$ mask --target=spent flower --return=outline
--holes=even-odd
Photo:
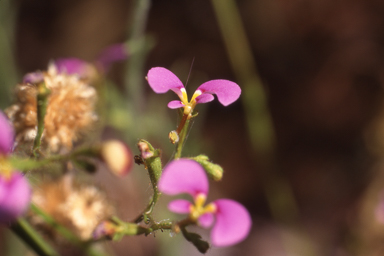
[[[197,223],[201,226],[205,228],[209,227],[214,223],[211,234],[211,241],[214,246],[229,246],[238,243],[246,238],[250,230],[252,223],[250,215],[244,206],[237,202],[230,199],[219,199],[205,205],[209,189],[209,185],[207,175],[201,166],[195,161],[188,159],[180,159],[172,162],[165,167],[159,182],[159,189],[163,194],[174,195],[186,193],[193,197],[193,203],[184,199],[178,199],[171,201],[168,207],[172,212],[183,214],[189,214],[188,218],[193,222]],[[214,216],[217,221],[214,222]]]
[[[74,142],[78,141],[83,134],[90,129],[97,119],[95,108],[97,96],[95,88],[75,75],[70,75],[65,73],[61,73],[55,65],[51,63],[46,72],[39,72],[27,74],[24,80],[27,83],[18,84],[15,89],[16,98],[16,102],[5,111],[12,122],[16,133],[16,151],[22,151],[30,149],[29,144],[34,141],[36,134],[36,128],[38,123],[37,116],[37,104],[38,84],[43,82],[50,93],[47,99],[47,107],[44,122],[44,131],[42,137],[43,148],[50,152],[69,151],[72,147]]]

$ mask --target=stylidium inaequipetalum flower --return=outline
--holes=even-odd
[[[211,232],[211,241],[214,246],[229,246],[238,243],[246,238],[250,230],[252,223],[250,215],[244,206],[234,200],[226,199],[220,199],[205,205],[209,189],[208,179],[204,170],[197,162],[189,159],[180,159],[172,162],[165,167],[158,185],[161,192],[170,195],[175,195],[185,193],[190,194],[193,198],[194,202],[182,199],[178,199],[171,202],[168,207],[171,211],[183,214],[189,214],[189,218],[193,221],[197,222],[200,226],[207,228],[214,224]],[[216,220],[214,223],[214,216]]]
[[[4,114],[0,110],[0,223],[7,223],[13,221],[20,216],[27,210],[30,200],[31,194],[31,190],[27,180],[20,172],[14,170],[8,160],[7,157],[11,152],[14,134],[13,130]]]
[[[192,96],[193,97],[189,100],[185,87],[178,77],[173,73],[167,69],[160,67],[155,67],[150,69],[147,75],[148,83],[155,93],[161,94],[171,90],[177,94],[180,100],[175,100],[168,103],[168,107],[172,109],[183,108],[184,110],[184,115],[176,132],[178,135],[184,126],[186,120],[191,119],[194,108],[197,104],[206,103],[212,101],[214,98],[213,94],[215,94],[222,105],[227,106],[237,100],[241,93],[241,89],[236,83],[226,80],[220,79],[208,81],[199,86]],[[174,139],[175,134],[170,134],[170,138],[172,142],[177,142],[178,138]]]

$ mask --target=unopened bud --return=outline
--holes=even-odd
[[[179,136],[177,132],[178,131],[174,131],[174,130],[169,133],[169,138],[172,144],[174,144],[178,142],[179,140]]]
[[[223,173],[223,169],[220,165],[210,162],[208,157],[204,155],[200,155],[198,156],[190,158],[194,160],[197,162],[204,168],[208,176],[215,181],[219,181],[222,179]]]
[[[117,230],[118,227],[113,223],[111,221],[105,220],[104,220],[96,227],[92,234],[92,236],[94,240],[98,240],[103,238],[112,239]]]
[[[122,142],[118,140],[111,140],[103,143],[101,147],[101,152],[100,150],[102,160],[104,161],[112,173],[113,173],[117,176],[121,177],[125,175],[130,171],[133,164],[133,156],[130,150],[127,145]]]
[[[140,140],[137,144],[138,147],[141,154],[142,159],[147,159],[153,156],[154,154],[154,150],[147,141],[143,140]]]

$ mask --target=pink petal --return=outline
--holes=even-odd
[[[127,47],[125,44],[119,43],[110,46],[104,49],[98,58],[97,61],[101,66],[101,67],[105,72],[109,70],[110,66],[115,62],[124,60],[128,58],[128,52]]]
[[[31,190],[28,182],[22,174],[18,172],[14,172],[10,178],[7,178],[3,176],[0,176],[0,222],[4,223],[9,222],[14,220],[23,214],[28,208],[31,196]]]
[[[43,72],[39,71],[35,72],[27,73],[23,78],[23,83],[38,84],[44,81],[44,76]]]
[[[175,109],[180,108],[185,106],[182,102],[178,100],[175,100],[168,103],[168,108],[173,109]]]
[[[237,202],[232,200],[226,199],[219,199],[214,202],[217,208],[216,217],[216,222],[211,233],[211,240],[213,245],[218,246],[229,246],[237,243],[245,239],[249,233],[252,223],[250,215],[244,206]]]
[[[194,197],[200,193],[207,195],[209,187],[208,179],[202,167],[196,162],[192,160],[188,159],[178,159],[180,160],[175,160],[168,164],[164,169],[158,185],[160,191],[166,194],[170,195],[174,195],[184,193],[188,193]]]
[[[214,220],[213,214],[211,213],[207,213],[202,215],[198,218],[199,225],[203,227],[204,228],[208,228],[213,224]]]
[[[87,77],[90,68],[90,64],[88,62],[75,58],[63,58],[61,59],[57,59],[54,63],[59,73],[65,73],[71,75],[78,75],[81,77]]]
[[[198,104],[210,102],[214,100],[214,96],[212,94],[206,93],[204,94],[202,94],[196,98],[196,103]]]
[[[151,69],[150,69],[147,75],[147,79],[150,86],[153,90],[154,92],[159,94],[167,92],[168,90],[172,90],[180,97],[182,97],[182,93],[181,93],[180,89],[184,88],[184,86],[177,76],[167,69],[160,67],[156,67]]]
[[[14,133],[13,128],[10,124],[7,117],[6,117],[4,113],[0,111],[0,154],[6,154],[11,152],[13,144],[14,137]]]
[[[168,205],[168,209],[173,212],[182,214],[186,214],[190,213],[190,208],[192,204],[192,203],[187,200],[183,199],[172,200]]]
[[[202,85],[198,87],[198,91],[199,90],[203,93],[216,94],[220,103],[225,106],[227,106],[232,103],[238,99],[241,93],[241,89],[240,88],[236,83],[226,80],[212,80],[202,84]]]

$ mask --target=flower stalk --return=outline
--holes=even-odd
[[[141,215],[137,217],[133,222],[138,223],[143,220],[147,223],[151,222],[151,215],[154,208],[161,194],[158,188],[158,183],[162,173],[161,153],[159,149],[155,149],[148,141],[142,139],[138,142],[138,146],[141,152],[141,157],[140,161],[145,164],[144,165],[148,172],[153,190],[153,195],[149,203]]]
[[[46,114],[48,102],[48,98],[50,94],[50,91],[46,86],[44,82],[40,82],[42,83],[37,84],[37,131],[33,146],[33,152],[32,150],[33,155],[35,158],[39,158],[41,153],[40,152],[41,140],[44,130],[44,119]]]
[[[32,249],[33,249],[36,254],[40,256],[57,256],[59,255],[34,229],[25,219],[21,218],[18,219],[18,220],[11,225],[11,230],[22,240]]]

